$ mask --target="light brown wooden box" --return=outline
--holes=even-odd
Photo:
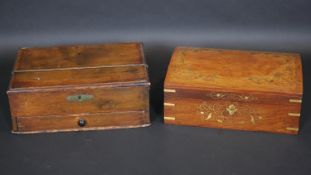
[[[104,129],[141,127],[150,125],[149,116],[149,82],[146,63],[144,58],[142,44],[138,43],[121,43],[119,44],[87,45],[67,46],[40,48],[24,48],[19,51],[13,73],[9,89],[7,92],[9,98],[13,130],[14,133],[29,133],[46,132],[69,131],[94,130]]]
[[[180,47],[175,50],[170,62],[164,85],[164,120],[166,124],[186,125],[217,128],[236,129],[241,130],[274,132],[278,133],[297,134],[299,130],[299,122],[303,90],[302,79],[302,68],[300,55],[293,53],[282,53],[251,51],[225,50],[219,49],[197,48],[184,48]]]

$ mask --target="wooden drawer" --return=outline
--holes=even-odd
[[[76,114],[87,113],[115,112],[130,111],[138,111],[147,109],[149,104],[149,99],[148,94],[149,88],[144,86],[137,86],[135,87],[125,87],[109,88],[105,87],[65,89],[56,89],[33,92],[27,92],[9,93],[11,112],[13,116],[18,117],[46,116],[51,115]]]
[[[48,116],[26,117],[18,117],[16,121],[17,123],[17,131],[14,131],[14,133],[30,133],[45,132],[68,131],[96,130],[103,129],[126,128],[142,127],[150,125],[149,118],[149,113],[145,111],[130,111],[126,112],[104,113],[91,114],[79,115],[55,116]]]

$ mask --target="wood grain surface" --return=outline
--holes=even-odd
[[[144,86],[132,86],[134,87],[102,88],[93,88],[73,89],[63,90],[59,89],[46,91],[15,93],[10,93],[9,99],[12,106],[11,113],[15,116],[22,117],[26,117],[48,115],[76,114],[83,113],[111,112],[122,111],[131,111],[144,110],[147,108],[148,98],[149,89]],[[68,97],[76,95],[91,95],[93,98],[83,101],[69,101]]]
[[[261,92],[300,94],[302,93],[302,71],[300,55],[291,53],[282,53],[266,52],[211,49],[189,48],[176,48],[173,54],[165,81],[165,85],[168,86],[194,87],[209,89],[224,89]]]
[[[123,128],[129,128],[149,125],[149,86],[150,86],[147,69],[143,53],[142,43],[121,43],[119,44],[85,45],[69,46],[62,46],[42,48],[23,48],[19,51],[13,72],[8,93],[12,118],[12,129],[14,133],[30,133],[49,132],[104,129]],[[86,121],[86,125],[82,127],[76,123],[82,117]]]
[[[182,48],[177,48],[173,54],[165,81],[164,90],[164,123],[171,124],[184,125],[206,127],[270,132],[292,134],[297,134],[299,130],[300,114],[302,99],[302,73],[300,57],[298,54],[249,51],[226,50],[216,49]]]
[[[45,69],[70,68],[88,67],[109,66],[144,64],[144,58],[142,52],[142,47],[141,43],[118,43],[116,44],[88,45],[61,46],[41,48],[22,48],[19,52],[16,65],[15,67],[15,71],[38,69],[40,70]]]
[[[95,130],[113,129],[124,128],[132,128],[145,126],[149,126],[149,114],[142,111],[126,111],[128,112],[105,113],[99,113],[78,115],[78,116],[73,115],[51,116],[22,117],[17,118],[17,124],[18,130],[14,133],[30,133],[47,132],[72,131]],[[79,126],[78,122],[81,118],[86,122],[85,126]]]
[[[141,65],[136,66],[109,67],[84,68],[74,69],[59,70],[37,71],[31,71],[15,72],[12,78],[11,88],[14,89],[20,88],[18,89],[35,88],[39,87],[68,86],[77,86],[97,84],[99,85],[108,84],[112,85],[115,84],[143,83],[148,83],[148,80],[145,66]]]

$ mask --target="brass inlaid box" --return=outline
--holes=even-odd
[[[257,131],[263,131],[292,134],[297,134],[299,130],[300,112],[303,91],[302,78],[302,68],[300,55],[295,53],[285,53],[231,50],[200,48],[181,48],[176,48],[170,62],[164,85],[164,120],[166,124],[185,125],[207,127]]]

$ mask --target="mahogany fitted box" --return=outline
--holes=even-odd
[[[269,52],[247,51],[195,48],[176,48],[170,62],[164,85],[164,119],[165,123],[170,124],[232,129],[256,131],[262,131],[292,134],[297,134],[299,129],[299,121],[303,90],[302,81],[302,68],[300,55],[293,53],[277,53]]]
[[[147,66],[145,62],[141,43],[122,43],[120,44],[86,45],[40,48],[24,48],[19,51],[12,75],[10,86],[8,92],[11,113],[14,133],[26,133],[87,130],[142,127],[150,125],[149,116],[149,88],[150,84],[148,79]]]

